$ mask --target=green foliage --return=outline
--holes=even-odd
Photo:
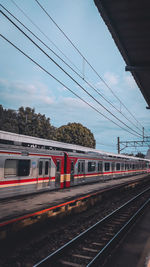
[[[45,115],[41,115],[40,113],[35,113],[35,110],[29,107],[23,108],[25,107],[20,107],[18,111],[15,111],[10,109],[6,110],[0,104],[0,130],[17,133],[25,135],[33,136],[41,138],[53,140],[60,141],[68,143],[80,145],[95,148],[95,140],[93,135],[89,129],[78,123],[68,123],[68,125],[62,126],[58,129],[51,125],[50,118],[46,118]]]
[[[145,158],[145,155],[143,153],[139,152],[134,156],[141,158]]]
[[[27,107],[25,109],[22,107],[19,108],[18,117],[18,121],[19,133],[22,134],[26,134],[26,135],[38,137],[48,139],[53,139],[55,131],[56,131],[55,127],[51,126],[50,122],[50,118],[46,118],[45,115],[41,115],[40,113],[36,114],[34,109]]]
[[[18,133],[18,129],[17,116],[16,112],[10,109],[6,110],[7,109],[3,109],[2,105],[0,105],[0,130],[6,131],[10,131],[16,133]]]
[[[50,125],[50,118],[46,118],[45,116],[46,115],[36,114],[34,109],[32,109],[29,107],[23,108],[25,107],[20,107],[18,111],[18,112],[11,110],[7,109],[9,110],[4,109],[0,104],[0,130],[17,133],[25,135],[33,136],[48,139],[53,139],[55,136],[56,128]]]
[[[57,141],[65,142],[68,143],[75,144],[83,146],[92,147],[90,148],[95,148],[95,140],[93,135],[90,130],[82,125],[83,124],[77,123],[69,123],[66,125],[64,125],[57,129],[56,133],[56,137]]]

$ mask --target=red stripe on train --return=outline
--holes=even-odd
[[[113,174],[117,174],[121,173],[122,175],[122,173],[133,172],[137,172],[146,171],[146,169],[142,170],[131,170],[121,171],[107,172],[92,173],[85,173],[87,174],[83,173],[82,173],[74,175],[75,177],[86,176],[84,177],[89,176],[94,175],[92,176],[96,175],[100,175]]]
[[[23,183],[33,182],[38,181],[42,181],[43,179],[43,181],[48,179],[53,180],[55,180],[55,177],[49,177],[51,178],[47,177],[42,177],[44,178],[34,178],[30,179],[18,180],[5,181],[1,181],[0,184],[0,185],[7,184]]]

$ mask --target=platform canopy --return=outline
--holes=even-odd
[[[94,0],[99,12],[106,24],[110,32],[126,63],[126,71],[131,71],[132,74],[146,101],[150,108],[150,0],[144,0],[140,1],[136,0]]]

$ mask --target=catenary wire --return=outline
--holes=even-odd
[[[59,51],[76,67],[77,70],[78,69],[80,73],[81,71],[77,68],[74,63],[72,63],[66,55],[53,43],[45,34],[29,17],[14,1],[15,0],[11,0],[12,2],[24,15],[40,32],[50,41],[51,41]],[[65,36],[68,40],[74,47],[83,58],[90,66],[93,70],[94,70],[90,64],[77,48],[75,46],[72,42],[67,36],[60,28],[51,17],[42,6],[38,1],[36,1],[38,4],[49,17],[53,22]],[[127,118],[126,117],[124,114],[115,107],[114,107],[117,111],[123,115],[126,119],[138,129],[140,128],[137,126]],[[105,100],[105,101],[109,102],[110,105],[110,102],[112,106],[113,106],[111,102],[106,100],[102,95],[101,95]],[[121,103],[120,99],[118,99],[120,103]],[[108,87],[108,86],[106,83],[105,85]],[[81,78],[84,80],[84,77]],[[106,82],[104,81],[103,81],[104,83]],[[102,79],[101,76],[100,78]],[[98,76],[98,73],[97,74]],[[111,88],[110,89],[111,91]],[[113,94],[113,91],[112,92]]]
[[[42,6],[39,2],[35,0],[38,4],[49,17],[53,22],[65,36],[68,40],[85,60],[93,70],[99,77],[102,81],[114,95],[118,100],[126,109],[132,116],[136,121],[138,123],[143,127],[137,120],[133,115],[121,101],[114,93],[112,90],[100,76],[87,60],[81,53],[77,48],[67,36],[61,29],[58,25],[51,17]],[[15,6],[19,9],[30,22],[49,40],[49,39],[45,34],[29,17],[14,1],[15,0],[11,0]],[[97,91],[97,93],[118,111],[125,118],[133,125],[138,129],[141,131],[142,130],[129,119],[119,110],[109,101],[99,93],[99,90],[92,88]],[[60,50],[59,50],[76,68],[77,69],[81,72],[76,66],[75,64],[71,62],[65,54]],[[59,48],[53,43],[57,49]],[[83,79],[84,81],[84,77],[80,77]],[[89,82],[89,84],[91,88],[91,84]],[[51,39],[50,41],[52,42]],[[78,73],[77,75],[79,75]]]
[[[71,44],[74,48],[80,55],[91,68],[100,79],[111,92],[116,98],[125,108],[136,121],[138,123],[143,127],[141,124],[135,117],[128,109],[125,105],[113,91],[111,88],[105,81],[98,73],[94,68],[89,62],[86,58],[79,50],[74,44],[71,40],[59,26],[49,14],[45,9],[39,2],[40,1],[36,0],[35,1],[45,13],[49,18],[55,25],[65,37]]]
[[[47,40],[51,42],[54,47],[67,59],[80,73],[81,71],[69,58],[65,55],[61,49],[59,49],[57,45],[43,32],[37,25],[38,24],[35,24],[23,10],[12,0],[11,0],[14,5],[21,11],[19,12],[22,12],[27,19],[39,30],[39,32],[43,34]]]
[[[136,131],[130,127],[128,125],[118,118],[111,112],[102,104],[94,97],[82,86],[66,71],[53,59],[37,44],[24,32],[21,28],[17,25],[2,11],[0,11],[18,30],[22,33],[37,47],[57,66],[58,67],[74,82],[86,93],[96,102],[104,109],[109,113],[117,120],[119,121],[129,129],[131,130],[140,136],[143,136],[140,134]]]
[[[55,80],[59,83],[65,88],[75,95],[77,97],[83,102],[89,106],[94,110],[105,118],[112,122],[112,123],[116,125],[120,128],[133,135],[138,137],[140,137],[135,134],[134,134],[128,130],[124,128],[117,123],[112,120],[102,113],[96,108],[90,104],[77,94],[73,91],[67,86],[53,75],[43,67],[37,62],[28,55],[18,47],[9,40],[4,36],[1,33],[0,36],[1,37],[15,48],[26,57],[35,64],[46,73]]]
[[[99,95],[109,104],[117,111],[128,121],[139,130],[142,131],[139,128],[118,109],[108,100],[94,87],[91,83],[84,78],[77,72],[67,63],[56,53],[36,35],[26,26],[15,16],[7,9],[2,5],[0,3],[0,7],[1,5],[3,9],[7,12],[18,22],[29,32],[39,41],[48,49],[58,58],[68,67],[79,77],[83,80],[85,81],[85,83],[89,85],[93,90],[97,92],[98,96]]]
[[[81,75],[77,72],[67,63],[52,49],[44,42],[35,34],[24,24],[15,16],[7,9],[1,4],[0,5],[6,12],[7,12],[18,22],[29,32],[40,42],[49,50],[58,58],[68,67],[77,75],[81,78],[83,79]]]

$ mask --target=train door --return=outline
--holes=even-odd
[[[81,181],[84,181],[85,179],[85,162],[86,161],[82,160],[78,162],[80,162],[80,168],[79,172],[81,179],[80,177]]]
[[[70,165],[70,185],[73,185],[74,183],[74,162],[75,161],[71,160]]]
[[[38,189],[40,189],[50,186],[50,174],[51,160],[49,159],[41,159],[39,160],[38,169]]]
[[[61,160],[56,160],[56,168],[55,183],[55,187],[60,187],[60,183],[61,173]]]
[[[81,169],[83,177],[83,180],[85,180],[85,161],[82,161],[81,164]]]

